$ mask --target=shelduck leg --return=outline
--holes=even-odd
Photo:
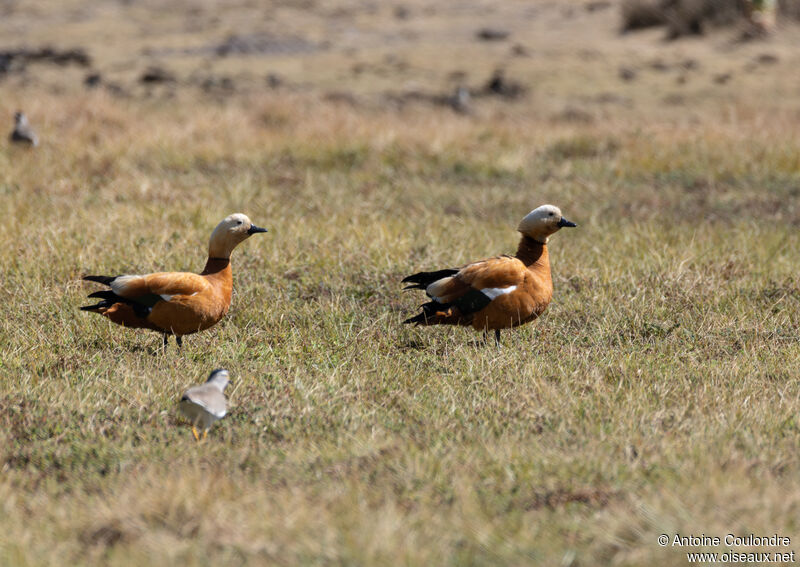
[[[497,347],[501,347],[500,334],[500,330],[496,328],[495,333],[495,343]],[[484,345],[488,345],[489,341],[489,333],[488,329],[484,329],[483,337],[483,341]]]
[[[199,434],[195,426],[193,424],[192,428],[192,432],[194,437],[197,442],[198,440],[199,442],[200,438]]]

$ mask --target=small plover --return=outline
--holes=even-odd
[[[217,369],[212,371],[208,379],[204,384],[191,387],[183,394],[179,403],[179,410],[189,421],[192,425],[192,432],[196,440],[200,440],[199,427],[202,431],[202,438],[205,439],[208,431],[214,422],[224,417],[227,411],[227,400],[223,393],[230,380],[228,371],[224,369]]]
[[[38,145],[38,138],[31,127],[27,118],[23,112],[19,111],[14,114],[15,126],[9,137],[10,141],[16,143],[27,144],[34,147]]]

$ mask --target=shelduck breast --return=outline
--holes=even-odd
[[[564,227],[576,227],[576,224],[564,218],[559,208],[551,205],[544,205],[535,209],[523,218],[517,229],[522,236],[515,256],[503,255],[468,264],[462,267],[414,274],[403,279],[408,285],[404,289],[423,289],[431,301],[421,306],[423,312],[403,322],[419,325],[449,325],[470,326],[484,333],[484,339],[489,330],[494,330],[496,343],[500,344],[500,330],[519,326],[535,319],[542,314],[551,301],[553,290],[547,245],[548,237]]]
[[[84,280],[97,282],[109,286],[109,290],[94,292],[87,297],[103,300],[94,305],[81,307],[82,310],[99,313],[113,322],[126,327],[151,329],[163,334],[166,348],[168,335],[175,335],[178,346],[182,346],[182,336],[210,328],[224,317],[230,306],[233,280],[230,259],[231,253],[236,246],[254,234],[268,231],[253,224],[246,215],[238,213],[227,217],[217,225],[210,238],[208,259],[204,270],[199,274],[184,272],[165,272],[142,275],[99,276],[95,275],[84,276]]]

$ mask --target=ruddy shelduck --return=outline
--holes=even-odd
[[[231,253],[236,246],[254,234],[268,231],[253,224],[246,215],[238,213],[227,217],[218,224],[210,238],[208,259],[204,270],[199,274],[183,272],[165,272],[142,275],[99,276],[95,275],[84,276],[84,280],[97,282],[107,285],[112,289],[89,294],[89,298],[101,298],[102,302],[80,309],[101,314],[113,322],[126,327],[151,329],[163,334],[166,348],[168,335],[175,335],[178,346],[182,345],[182,336],[210,328],[224,317],[230,306],[233,280],[230,259]]]
[[[471,326],[475,329],[484,331],[484,339],[489,330],[494,330],[496,343],[500,344],[500,330],[525,324],[540,316],[551,301],[553,290],[547,245],[548,237],[564,227],[578,226],[564,217],[558,207],[545,205],[535,209],[523,218],[517,229],[522,236],[515,256],[503,255],[468,264],[459,268],[419,273],[407,277],[401,281],[410,284],[405,289],[423,289],[431,301],[422,305],[422,312],[404,322],[419,325],[448,325]]]
[[[207,381],[203,384],[191,387],[184,392],[179,403],[179,410],[192,425],[192,432],[196,440],[201,440],[198,431],[198,426],[202,431],[202,438],[205,439],[208,431],[214,422],[224,417],[227,412],[227,401],[223,391],[230,381],[229,371],[223,369],[217,369],[211,372]]]

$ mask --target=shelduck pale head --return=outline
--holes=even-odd
[[[523,234],[541,243],[546,244],[549,236],[553,234],[564,227],[577,227],[576,223],[570,221],[565,218],[558,207],[551,205],[543,205],[529,212],[520,222],[517,230]]]
[[[216,258],[229,258],[231,253],[235,247],[255,233],[267,232],[267,229],[256,226],[251,221],[246,215],[239,213],[235,213],[227,217],[220,222],[211,234],[209,245],[209,256]]]

